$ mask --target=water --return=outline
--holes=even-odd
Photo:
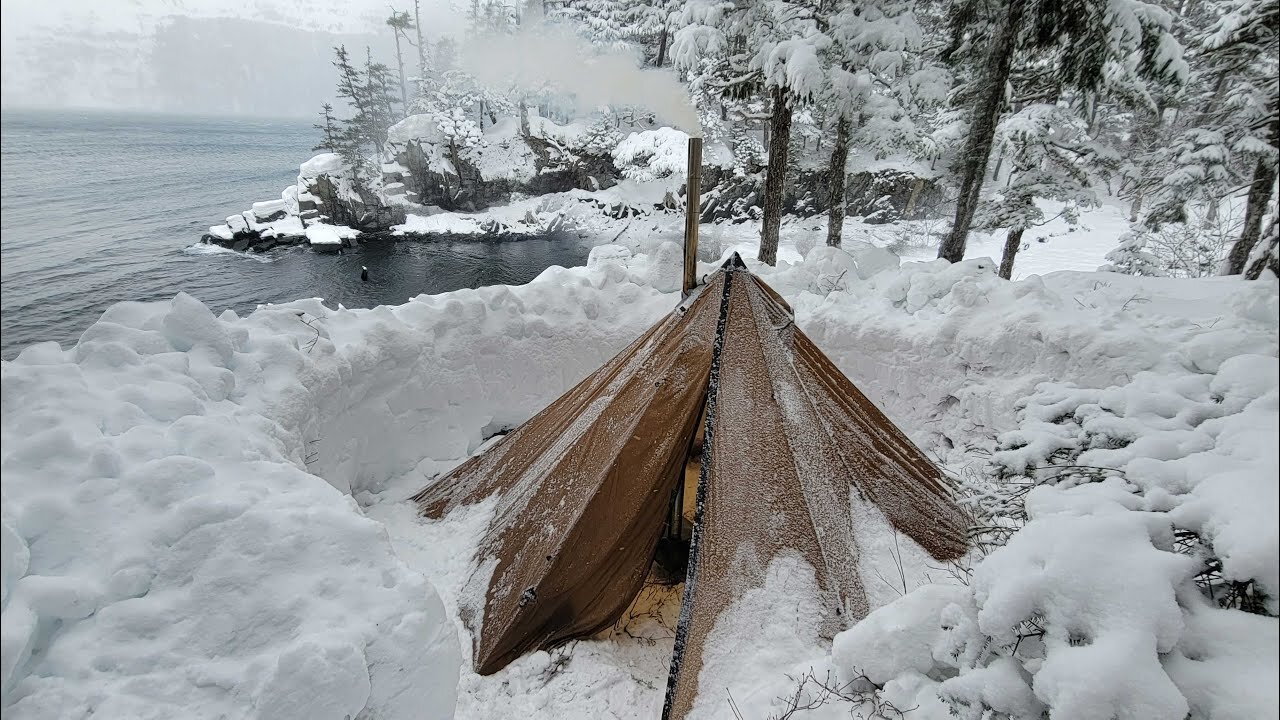
[[[414,295],[494,284],[526,283],[548,266],[583,264],[590,244],[573,237],[502,242],[487,240],[472,242],[376,241],[341,256],[314,253],[307,247],[279,248],[257,256],[195,245],[209,226],[257,201],[277,198],[284,187],[295,181],[298,163],[310,156],[316,133],[306,121],[215,119],[110,113],[46,113],[5,111],[2,117],[2,177],[0,181],[0,351],[7,360],[28,344],[51,339],[69,345],[110,305],[121,300],[165,300],[184,290],[219,312],[229,307],[242,315],[258,305],[315,296],[353,308],[402,303]],[[360,281],[360,266],[369,267],[371,282]]]

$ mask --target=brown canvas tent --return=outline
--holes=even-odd
[[[709,634],[722,613],[760,583],[771,560],[785,553],[801,555],[816,571],[821,620],[834,631],[866,615],[869,607],[857,573],[858,550],[853,537],[850,493],[877,506],[890,523],[940,560],[964,554],[967,518],[955,507],[936,467],[796,328],[790,307],[735,256],[692,297],[601,368],[484,453],[471,458],[414,497],[430,518],[496,495],[495,516],[479,554],[495,563],[482,608],[465,618],[474,633],[474,665],[481,674],[496,672],[521,654],[605,629],[617,620],[643,586],[701,424],[701,458],[687,577],[663,717],[683,718],[692,706]]]

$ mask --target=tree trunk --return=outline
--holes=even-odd
[[[660,34],[658,52],[655,62],[655,67],[663,67],[666,57],[668,41],[668,28],[665,23]]]
[[[1280,276],[1280,227],[1277,227],[1277,220],[1273,218],[1268,227],[1265,237],[1268,244],[1267,251],[1255,260],[1248,268],[1245,273],[1245,279],[1255,280],[1260,278],[1264,270],[1269,269],[1275,276]]]
[[[526,103],[522,98],[518,105],[518,111],[520,115],[520,132],[522,137],[527,138],[530,136],[530,125],[528,115],[528,108]]]
[[[1277,177],[1277,167],[1273,160],[1260,158],[1255,167],[1253,180],[1248,193],[1245,218],[1241,236],[1233,246],[1228,256],[1225,275],[1242,274],[1248,259],[1261,234],[1261,223]],[[1271,138],[1273,144],[1280,144],[1280,133],[1274,125]],[[1275,124],[1280,127],[1280,121]]]
[[[830,192],[829,221],[826,244],[831,247],[840,247],[844,220],[846,212],[846,167],[849,145],[850,121],[842,114],[837,123],[837,130],[829,166],[829,179],[828,183]]]
[[[902,216],[902,220],[911,220],[914,216],[917,203],[925,181],[923,177],[919,177],[914,181],[910,195]]]
[[[414,5],[414,14],[415,30],[417,38],[417,48],[419,59],[419,91],[421,92],[426,83],[427,61],[427,47],[422,32],[422,26],[420,16],[420,0],[415,0]]]
[[[399,76],[400,90],[402,105],[402,112],[403,116],[408,116],[408,107],[406,85],[406,81],[401,51],[400,38],[400,34],[398,30],[394,34]]]
[[[1131,208],[1129,221],[1132,223],[1137,222],[1139,218],[1143,201],[1143,189],[1141,185],[1136,188]]]
[[[1003,251],[1002,258],[998,273],[1000,277],[1007,279],[1011,279],[1012,272],[1017,252],[1019,251],[1025,228],[1012,228],[1008,231]]]
[[[984,86],[974,109],[965,148],[960,157],[962,178],[953,226],[940,247],[938,257],[954,263],[963,259],[968,234],[978,203],[1007,83],[1026,0],[1010,0],[1005,20],[987,56],[984,71]]]
[[[770,120],[770,140],[764,192],[762,231],[758,260],[772,266],[776,264],[776,258],[779,241],[783,195],[792,117],[792,110],[786,101],[785,92],[776,86],[773,90],[773,108]]]

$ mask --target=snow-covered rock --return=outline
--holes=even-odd
[[[286,202],[283,198],[279,200],[256,202],[251,206],[251,211],[255,219],[261,222],[268,222],[282,218],[287,209]]]
[[[334,175],[342,173],[345,169],[345,165],[339,153],[321,153],[302,163],[299,168],[299,185],[304,185],[303,181],[316,178],[322,175]]]
[[[359,231],[343,226],[337,226],[324,223],[314,223],[305,228],[305,234],[308,241],[312,246],[325,246],[335,248],[342,246],[344,242],[359,236]]]
[[[621,170],[624,177],[643,181],[674,177],[682,184],[688,169],[688,156],[687,152],[688,134],[670,127],[662,127],[655,130],[648,130],[632,133],[622,140],[613,151],[614,162]]]

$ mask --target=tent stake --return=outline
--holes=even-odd
[[[686,195],[686,217],[684,239],[684,251],[682,293],[682,298],[687,298],[697,283],[696,270],[698,237],[700,214],[700,174],[702,158],[702,137],[690,137],[687,144],[688,160]]]

